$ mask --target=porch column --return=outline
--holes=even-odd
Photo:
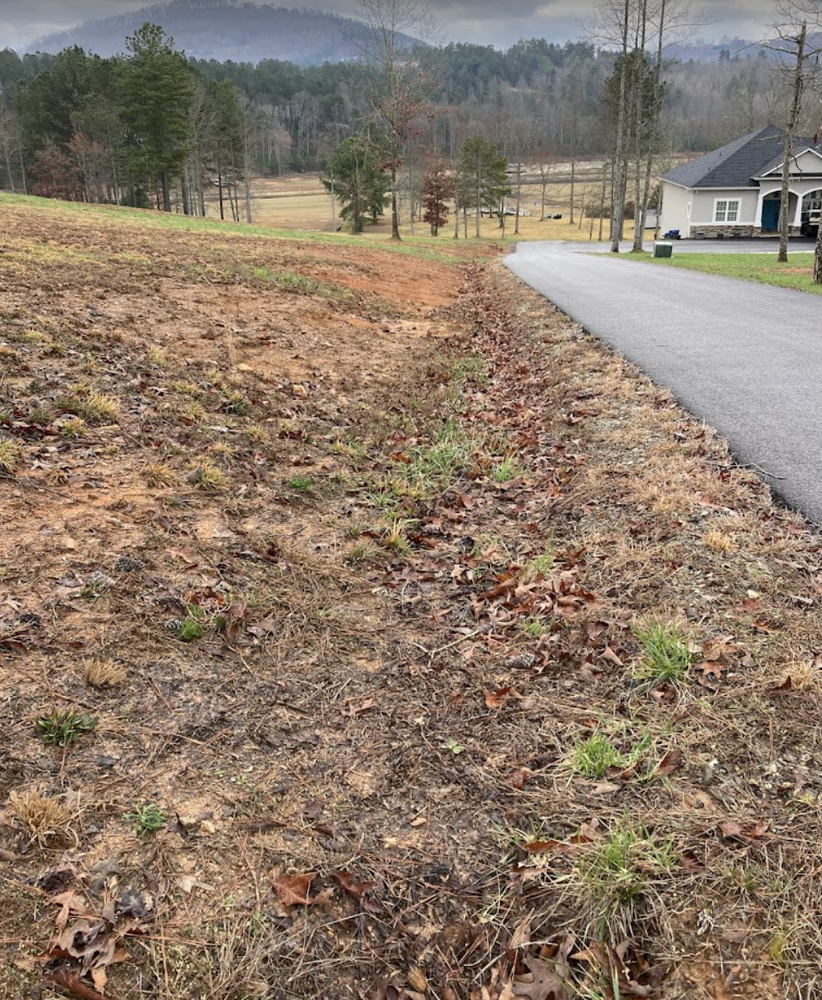
[[[797,203],[794,218],[792,225],[797,228],[801,226],[801,220],[802,208],[804,197],[804,193],[800,192],[797,192]]]
[[[756,211],[754,219],[754,227],[761,229],[762,227],[762,217],[764,197],[761,185],[758,194]]]

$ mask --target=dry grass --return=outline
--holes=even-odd
[[[131,888],[154,905],[125,941],[126,961],[111,967],[109,990],[118,1000],[327,996],[346,1000],[409,990],[441,997],[511,997],[517,970],[562,968],[569,996],[606,997],[615,970],[621,994],[775,1000],[812,993],[821,961],[817,653],[819,631],[819,537],[730,459],[724,443],[681,411],[670,397],[496,266],[463,268],[357,245],[185,231],[100,210],[13,207],[1,262],[3,323],[20,363],[0,380],[0,407],[11,412],[51,409],[68,384],[123,401],[118,424],[96,424],[79,440],[12,428],[27,473],[2,491],[1,699],[8,708],[1,788],[21,794],[47,775],[65,808],[84,803],[76,851],[44,859],[8,806],[0,821],[14,893],[6,908],[0,994],[22,998],[37,989],[40,975],[17,966],[18,950],[39,955],[54,937],[56,910],[30,891],[57,868],[74,868],[83,895],[113,858],[120,870],[88,903],[91,909]],[[44,744],[36,722],[70,705],[97,720],[68,745]],[[102,650],[130,666],[115,695],[85,684],[79,660]],[[352,290],[337,301],[256,279],[258,266]],[[187,474],[217,446],[231,479],[218,492],[185,487]],[[309,904],[276,890],[274,878],[312,873]],[[112,365],[111,337],[85,337],[89,297],[97,303],[96,326],[121,335]],[[67,348],[57,361],[45,342],[15,339],[34,327]],[[166,367],[146,363],[145,329],[168,354]],[[738,548],[717,552],[704,541],[712,530],[737,539]],[[492,481],[502,455],[528,474]],[[262,418],[272,429],[270,446],[255,432]]]
[[[89,659],[84,662],[83,668],[85,683],[92,687],[99,688],[116,687],[124,683],[128,675],[126,668],[112,659]]]
[[[559,240],[586,241],[599,239],[599,219],[595,218],[591,230],[591,219],[586,216],[580,221],[580,205],[597,202],[600,194],[599,176],[600,164],[595,161],[588,170],[583,163],[580,170],[581,181],[576,185],[574,193],[575,206],[574,223],[570,223],[570,179],[567,168],[559,169],[548,189],[547,208],[548,219],[540,220],[541,190],[539,184],[527,183],[523,184],[523,210],[532,213],[519,219],[519,235],[514,233],[515,217],[507,217],[505,243],[517,240]],[[262,225],[319,231],[331,231],[331,197],[314,174],[295,177],[259,179],[253,185],[255,223]],[[428,227],[420,222],[415,223],[413,237],[417,239],[431,239],[434,245],[453,240],[454,226],[453,219],[436,240],[430,237]],[[481,235],[484,240],[499,241],[502,235],[497,219],[483,218],[481,222]],[[390,234],[390,222],[384,217],[376,226],[368,227],[363,237],[364,241],[377,237],[382,238]],[[407,203],[401,202],[401,234],[409,240],[412,236]],[[475,238],[475,219],[469,215],[468,224],[469,242]],[[633,224],[627,222],[626,239],[633,238]],[[604,238],[608,239],[608,222],[606,218],[603,229]],[[560,214],[564,217],[557,221],[550,216]],[[464,237],[464,225],[460,224],[460,236]]]
[[[0,473],[11,475],[17,470],[21,455],[19,447],[12,441],[5,438],[0,438]]]
[[[150,462],[145,465],[142,471],[143,477],[149,487],[168,487],[174,485],[177,479],[175,472],[171,467],[164,463]]]
[[[717,553],[724,554],[729,554],[737,550],[737,544],[734,536],[718,528],[714,528],[707,531],[703,537],[703,542],[708,548]]]
[[[40,786],[33,786],[23,790],[14,790],[10,793],[8,802],[10,812],[31,838],[41,846],[58,839],[65,838],[69,832],[72,819],[72,812],[60,799],[45,794]]]

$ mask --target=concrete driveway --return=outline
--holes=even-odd
[[[591,244],[549,243],[521,243],[505,262],[513,272],[583,326],[672,391],[685,408],[726,436],[737,459],[761,475],[779,496],[818,524],[822,524],[822,296],[623,259],[591,251]],[[675,252],[741,252],[741,244],[750,243],[757,253],[765,249],[759,241],[677,243]],[[808,249],[803,240],[791,249]]]

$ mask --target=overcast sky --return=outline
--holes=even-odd
[[[459,40],[506,46],[519,38],[539,36],[559,41],[579,37],[581,19],[597,4],[595,0],[455,0],[432,0],[430,5],[442,30],[443,40]],[[54,31],[73,26],[88,18],[101,17],[150,6],[145,0],[0,0],[0,47],[21,48],[36,38]],[[773,0],[728,0],[700,3],[696,0],[692,6],[706,9],[712,22],[698,31],[701,37],[718,41],[724,34],[756,39],[763,36],[774,7]],[[342,13],[351,13],[356,5],[350,0],[308,0],[304,3],[276,0],[275,6],[302,6]]]

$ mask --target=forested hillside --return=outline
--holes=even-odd
[[[56,54],[0,52],[0,187],[61,198],[163,207],[203,215],[211,192],[217,196],[220,216],[237,220],[251,216],[248,182],[252,175],[327,170],[340,143],[365,131],[378,159],[386,163],[385,135],[375,133],[375,103],[383,83],[379,67],[366,58],[304,66],[285,60],[242,61],[198,59],[156,25],[138,28],[114,46],[122,55],[103,57],[75,45]],[[726,48],[715,61],[656,59],[641,49],[623,57],[587,42],[555,43],[533,38],[504,49],[461,43],[416,49],[403,70],[424,82],[425,98],[404,125],[401,147],[391,159],[405,172],[401,180],[413,206],[433,157],[455,168],[465,142],[482,135],[516,171],[519,185],[524,165],[543,188],[559,163],[572,174],[577,160],[599,156],[615,164],[620,77],[625,72],[637,104],[629,120],[641,125],[621,153],[623,174],[629,157],[659,173],[677,153],[710,149],[772,121],[780,124],[786,112],[785,81],[763,49],[734,54]],[[229,7],[205,1],[194,19],[190,3],[162,8],[186,22],[203,22]],[[284,12],[245,6],[230,9],[238,22]],[[811,134],[818,128],[819,106],[809,94],[806,110]],[[105,21],[126,30],[129,19]],[[637,181],[628,200],[637,199]]]
[[[78,46],[106,58],[123,52],[125,38],[147,21],[161,26],[193,58],[255,62],[265,59],[287,59],[299,65],[310,65],[356,58],[361,54],[365,30],[361,22],[326,13],[227,0],[174,0],[170,3],[149,6],[137,11],[86,22],[74,28],[39,39],[29,46],[29,52],[56,53],[68,47]]]

